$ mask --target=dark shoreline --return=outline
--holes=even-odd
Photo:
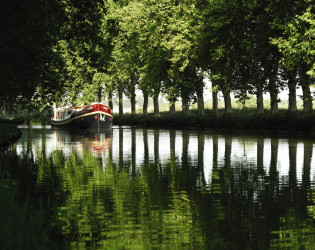
[[[118,114],[114,114],[113,125],[120,126],[131,126],[153,128],[178,129],[196,129],[205,130],[209,129],[226,131],[239,131],[263,135],[299,136],[315,138],[315,112],[307,114],[302,111],[298,111],[290,113],[286,110],[280,110],[275,114],[271,114],[270,110],[265,110],[265,114],[256,114],[255,110],[251,109],[241,110],[237,109],[226,115],[222,109],[217,115],[210,110],[206,110],[204,115],[198,115],[196,111],[192,110],[188,115],[178,112],[171,114],[168,112],[160,112],[159,117],[150,112],[146,117],[141,114],[132,115],[130,114],[125,114],[120,118]],[[21,134],[20,130],[15,126],[26,123],[22,120],[0,120],[0,146],[6,146],[15,141],[19,138]],[[48,120],[45,124],[49,124]]]
[[[17,127],[16,125],[8,123],[0,123],[0,147],[5,147],[19,139],[20,135],[21,137],[21,132]]]
[[[205,115],[200,116],[195,112],[185,115],[179,112],[174,114],[171,114],[167,112],[159,114],[161,116],[154,116],[154,114],[149,114],[146,117],[142,115],[137,114],[133,116],[129,114],[125,114],[121,117],[114,115],[114,125],[127,126],[150,127],[154,128],[187,129],[205,129],[249,131],[261,134],[269,134],[303,136],[308,136],[315,137],[315,113],[306,114],[301,111],[290,113],[286,111],[280,111],[276,114],[272,114],[268,111],[263,114],[257,114],[250,111],[244,111],[238,110],[228,114],[220,113],[216,116],[212,111],[207,111]]]

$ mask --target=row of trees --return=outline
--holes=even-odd
[[[36,0],[19,1],[3,0],[0,5],[2,22],[0,43],[1,55],[0,63],[2,70],[0,82],[1,86],[1,105],[13,108],[21,102],[30,107],[36,105],[43,108],[54,102],[58,105],[101,101],[106,96],[111,107],[114,95],[118,98],[120,115],[123,113],[123,94],[127,96],[131,103],[131,112],[135,113],[135,89],[141,90],[144,96],[143,113],[147,114],[149,96],[153,98],[155,115],[159,113],[158,98],[162,94],[170,101],[170,112],[175,112],[175,101],[181,100],[184,113],[188,112],[190,103],[197,102],[199,115],[204,113],[203,91],[206,77],[212,81],[213,105],[214,112],[218,110],[218,91],[223,93],[226,113],[231,112],[231,92],[244,104],[250,94],[256,95],[258,113],[264,113],[263,93],[270,92],[270,107],[273,114],[278,108],[278,93],[285,88],[289,88],[289,111],[296,111],[296,88],[301,85],[303,92],[304,111],[312,112],[312,96],[310,88],[315,76],[314,38],[315,34],[314,7],[311,0],[294,1],[290,0],[267,1],[259,0],[110,0],[54,0],[50,1]]]

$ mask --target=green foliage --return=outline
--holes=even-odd
[[[0,103],[8,105],[18,99],[19,104],[24,101],[29,102],[32,98],[37,99],[38,91],[45,95],[53,94],[60,86],[60,76],[59,72],[62,66],[62,62],[58,53],[53,49],[59,38],[59,30],[63,20],[63,9],[61,8],[59,0],[49,1],[36,1],[32,0],[15,2],[5,0],[0,3],[0,16],[1,20],[0,39],[1,56],[0,63],[2,70],[0,81],[0,86],[2,90],[0,96]]]
[[[307,64],[307,72],[310,76],[315,77],[315,42],[314,44],[315,36],[315,13],[314,15],[315,8],[311,1],[305,1],[309,5],[304,11],[301,15],[297,15],[292,21],[286,24],[284,34],[285,36],[272,40],[272,43],[278,46],[279,49],[283,56],[281,62],[287,67],[291,69],[302,64]]]
[[[134,0],[112,0],[108,1],[96,0],[56,0],[48,2],[29,0],[15,4],[6,0],[1,2],[1,34],[0,45],[2,57],[0,63],[2,70],[0,88],[7,90],[0,93],[0,105],[15,106],[19,103],[29,107],[44,108],[54,102],[58,105],[85,103],[104,100],[105,96],[116,92],[120,97],[124,92],[128,98],[133,99],[136,88],[144,91],[155,97],[161,93],[167,96],[168,100],[175,102],[181,97],[186,102],[196,102],[196,96],[201,96],[203,89],[205,72],[212,82],[212,86],[226,95],[233,91],[243,104],[249,94],[258,94],[264,91],[275,95],[287,85],[287,70],[296,72],[296,84],[311,85],[314,77],[314,8],[311,0],[296,1],[292,0],[267,1],[259,0],[255,1],[219,0],[208,1]],[[307,79],[303,76],[307,73],[311,77]]]

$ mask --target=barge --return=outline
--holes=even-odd
[[[96,128],[98,129],[103,128],[108,129],[112,128],[113,118],[111,110],[108,106],[100,103],[92,103],[91,105],[81,106],[76,106],[72,107],[72,106],[56,108],[54,111],[54,115],[50,121],[52,126],[55,127],[78,128],[85,128],[92,129]]]

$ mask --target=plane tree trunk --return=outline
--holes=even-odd
[[[257,101],[256,102],[257,108],[256,112],[258,113],[256,114],[263,114],[264,112],[264,108],[263,91],[263,86],[262,84],[258,84],[257,87],[256,92],[257,90],[256,97]]]
[[[118,97],[119,101],[118,99],[119,107],[119,117],[122,117],[123,115],[123,91],[120,90],[118,93]]]
[[[142,90],[144,99],[143,104],[143,115],[146,116],[148,115],[148,105],[149,95],[147,91],[146,90]]]
[[[218,112],[218,95],[217,91],[212,91],[212,105],[213,103],[212,108],[213,111],[217,116]]]
[[[231,100],[230,91],[224,91],[223,95],[224,95],[225,111],[226,114],[231,113],[232,109]]]
[[[159,94],[160,94],[158,90],[156,90],[153,97],[154,110],[154,114],[155,116],[159,116],[160,115],[159,110]]]
[[[288,111],[291,112],[295,112],[297,110],[296,95],[296,84],[297,86],[296,78],[296,74],[292,72],[289,72],[288,75],[288,80],[289,98]]]

